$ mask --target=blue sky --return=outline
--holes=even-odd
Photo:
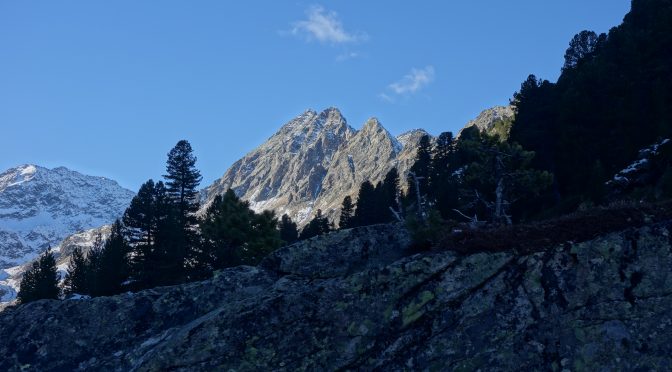
[[[583,29],[605,32],[619,24],[629,8],[630,0],[561,0],[381,1],[337,0],[317,2],[291,1],[136,1],[18,1],[0,0],[0,170],[28,162],[50,167],[63,165],[84,173],[109,177],[134,190],[148,178],[159,178],[164,170],[167,151],[180,139],[188,139],[196,151],[205,186],[223,174],[230,164],[270,136],[284,123],[309,108],[339,107],[352,127],[359,128],[368,117],[376,116],[393,135],[419,126],[434,134],[459,128],[485,108],[506,103],[530,72],[550,80],[556,80],[570,38]]]

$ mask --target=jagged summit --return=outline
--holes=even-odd
[[[306,224],[318,208],[334,218],[344,195],[355,195],[361,182],[368,179],[375,181],[381,180],[390,168],[396,164],[395,160],[402,151],[402,146],[382,125],[376,118],[369,119],[360,130],[353,129],[337,108],[331,107],[319,112],[308,110],[283,125],[279,131],[258,147],[233,164],[223,177],[206,189],[205,206],[217,195],[231,188],[242,198],[249,201],[254,210],[273,209],[279,214],[287,213],[301,225]]]
[[[34,176],[37,171],[37,166],[30,164],[24,164],[11,169],[7,170],[0,175],[0,192],[4,191],[6,188],[20,184],[24,182],[30,181]]]
[[[233,164],[223,176],[203,191],[205,207],[216,196],[231,188],[242,198],[249,201],[256,212],[266,209],[274,210],[278,216],[286,213],[301,226],[306,224],[319,208],[331,219],[337,219],[342,199],[347,195],[355,197],[362,182],[368,180],[374,183],[380,182],[392,167],[397,167],[403,178],[414,162],[421,136],[429,134],[421,129],[414,129],[396,137],[390,134],[375,116],[367,120],[358,131],[349,125],[339,109],[330,107],[320,112],[310,109],[284,124],[279,131],[258,147]],[[468,124],[481,126],[481,122],[508,115],[507,108],[496,108]]]

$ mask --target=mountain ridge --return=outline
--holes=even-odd
[[[367,119],[359,130],[351,127],[338,108],[330,107],[320,112],[309,109],[281,126],[279,130],[260,145],[235,162],[221,177],[202,190],[203,211],[216,195],[222,194],[229,188],[233,189],[239,197],[250,202],[251,208],[257,212],[267,209],[274,210],[278,216],[286,213],[301,227],[308,223],[318,208],[332,220],[337,220],[340,210],[340,204],[345,196],[356,198],[359,187],[363,181],[380,182],[391,168],[397,167],[402,180],[414,162],[420,138],[428,133],[422,129],[413,129],[396,136],[392,135],[375,116]],[[514,113],[510,106],[498,106],[483,112],[466,126],[476,125],[480,130],[490,130],[496,120],[512,117]]]
[[[86,175],[61,166],[51,169],[31,164],[23,164],[0,173],[0,298],[6,300],[13,296],[15,290],[4,280],[9,280],[17,273],[5,271],[29,262],[50,246],[54,247],[73,234],[108,224],[121,216],[135,193],[122,187],[116,182],[107,178]]]

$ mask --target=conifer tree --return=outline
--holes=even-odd
[[[250,203],[240,200],[230,188],[223,196],[219,195],[215,197],[200,223],[203,240],[202,252],[198,257],[196,267],[201,275],[208,275],[210,271],[242,264],[255,265],[266,255],[282,245],[282,241],[277,226],[277,220],[272,212],[266,211],[258,215],[248,207]]]
[[[377,198],[374,186],[368,181],[366,181],[361,184],[358,195],[354,217],[353,216],[351,228],[352,227],[364,226],[376,223]]]
[[[434,207],[445,220],[454,217],[454,209],[458,207],[458,176],[461,172],[460,167],[464,165],[459,163],[455,154],[455,146],[453,136],[451,132],[444,132],[438,136],[437,142],[432,152],[429,182],[427,193]]]
[[[195,168],[196,158],[188,141],[182,139],[168,154],[165,179],[166,179],[167,193],[175,208],[175,227],[170,229],[172,233],[169,246],[165,244],[167,261],[164,269],[172,271],[171,276],[178,281],[183,280],[186,275],[184,268],[186,260],[195,260],[198,241],[197,227],[198,221],[196,214],[199,208],[199,196],[198,187],[202,178],[199,171]]]
[[[204,242],[203,255],[198,259],[201,267],[210,266],[210,271],[238,265],[241,261],[240,255],[242,247],[249,236],[250,222],[249,204],[239,199],[230,188],[224,195],[217,195],[207,209],[200,226]]]
[[[429,179],[431,171],[431,138],[427,135],[423,135],[420,139],[416,155],[416,160],[410,170],[412,172],[418,177],[420,188],[421,195],[426,195],[428,189]],[[415,188],[415,183],[409,174],[408,183],[408,195],[412,197],[416,193]]]
[[[96,273],[98,286],[96,295],[107,296],[121,293],[123,289],[123,283],[128,279],[129,271],[128,253],[129,249],[123,235],[121,222],[118,220],[112,225],[110,237],[105,241],[101,252],[98,272]]]
[[[88,261],[79,247],[75,247],[72,254],[67,272],[64,281],[64,293],[67,295],[77,294],[90,295],[90,289],[88,283]]]
[[[585,58],[592,54],[594,52],[599,40],[600,39],[596,33],[592,31],[585,30],[574,36],[570,43],[570,45],[565,54],[565,62],[563,68],[563,70],[574,68]]]
[[[399,187],[400,178],[396,167],[393,167],[386,175],[378,191],[380,202],[377,209],[377,222],[384,223],[395,221],[394,213],[391,210],[398,211],[399,207],[398,203],[400,190]]]
[[[351,196],[347,195],[344,199],[342,203],[340,216],[338,225],[339,229],[346,229],[352,227],[352,220],[354,216],[354,207]]]
[[[251,225],[250,233],[247,238],[247,242],[244,247],[241,257],[242,263],[248,265],[257,265],[267,255],[282,246],[282,240],[279,232],[277,228],[277,219],[274,212],[266,210],[259,214],[254,213],[252,210],[249,210],[251,217]]]
[[[299,238],[301,240],[309,239],[310,238],[328,233],[331,231],[331,226],[326,216],[322,216],[322,210],[318,208],[316,215],[302,231]]]
[[[281,218],[279,225],[280,237],[285,243],[287,245],[294,243],[298,240],[298,231],[297,226],[286,213]]]
[[[84,293],[94,297],[100,295],[101,290],[100,273],[102,261],[102,257],[104,242],[100,233],[98,233],[95,238],[94,242],[86,257],[86,268],[85,270],[87,283],[86,288],[88,288],[88,293]]]
[[[535,154],[530,151],[526,151],[517,143],[500,142],[498,138],[484,134],[462,137],[457,145],[459,151],[465,153],[464,158],[473,160],[466,166],[461,183],[460,202],[462,212],[468,211],[467,215],[486,216],[485,220],[498,224],[511,224],[513,220],[510,212],[517,203],[537,196],[552,183],[552,175],[548,172],[531,169],[530,165]]]
[[[183,279],[184,254],[179,254],[179,248],[174,246],[180,243],[173,237],[180,232],[177,228],[175,208],[168,195],[165,185],[160,181],[155,184],[151,179],[142,185],[138,193],[132,200],[123,217],[123,222],[126,227],[123,232],[131,252],[130,267],[135,289],[147,288],[159,285],[173,284]],[[177,250],[178,254],[173,254]]]
[[[60,292],[58,285],[58,277],[55,259],[49,247],[46,252],[41,255],[38,261],[34,262],[29,270],[25,272],[21,283],[19,292],[17,297],[20,303],[26,303],[37,300],[44,299],[58,299]]]
[[[154,244],[156,235],[155,198],[155,182],[151,179],[142,184],[137,194],[133,198],[123,217],[123,223],[128,229],[126,233],[129,241],[134,247],[150,247]],[[143,254],[142,249],[137,249],[136,254]]]

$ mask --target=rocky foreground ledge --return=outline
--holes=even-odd
[[[257,267],[239,267],[219,272],[212,280],[93,300],[41,301],[0,312],[0,370],[88,370],[105,371],[212,370],[216,367],[225,370],[484,370],[672,370],[672,224],[660,223],[601,236],[589,241],[546,247],[541,252],[523,255],[506,252],[461,255],[451,251],[414,254],[404,251],[409,239],[401,226],[377,226],[341,231],[281,249]]]

